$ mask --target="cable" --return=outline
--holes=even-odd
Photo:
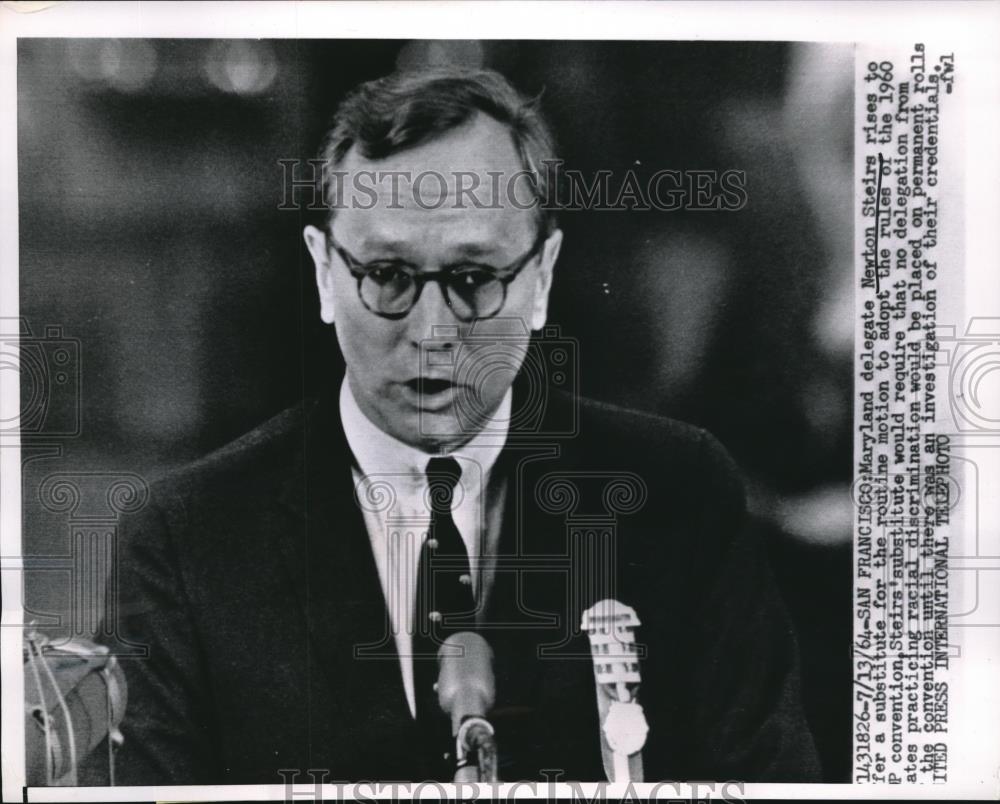
[[[66,775],[71,786],[77,786],[77,763],[75,739],[73,720],[64,696],[59,688],[53,673],[43,656],[42,665],[57,695],[57,701],[63,712],[66,726],[70,759],[69,770]]]
[[[114,656],[109,656],[107,662],[101,671],[106,687],[107,720],[108,726],[107,734],[109,786],[115,786],[115,758],[114,754],[115,744],[114,735],[117,730],[114,726],[114,708],[113,703],[117,696],[112,694],[112,689],[117,693],[117,681],[112,673],[116,666]]]
[[[43,731],[45,742],[46,776],[47,783],[51,784],[53,780],[52,757],[52,741],[46,699],[43,687],[36,663],[34,634],[26,633],[28,648],[29,664],[32,670],[39,696],[41,709]]]

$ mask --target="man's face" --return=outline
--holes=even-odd
[[[351,390],[363,413],[383,431],[407,444],[432,452],[456,447],[472,438],[469,414],[490,415],[497,409],[525,357],[529,331],[544,326],[553,267],[562,240],[556,230],[507,287],[506,300],[495,317],[463,322],[448,306],[441,283],[427,281],[414,307],[396,321],[375,315],[359,298],[358,283],[323,231],[309,225],[303,233],[315,264],[323,321],[335,324]],[[439,138],[380,160],[366,160],[352,148],[339,169],[346,176],[331,224],[333,239],[358,263],[405,263],[423,273],[467,263],[504,269],[528,253],[538,238],[537,210],[529,208],[530,191],[513,143],[507,127],[482,113]]]

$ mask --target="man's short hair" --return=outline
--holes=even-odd
[[[377,160],[431,140],[463,124],[480,111],[507,126],[523,167],[534,179],[529,183],[534,193],[540,224],[548,234],[556,228],[554,205],[549,202],[550,182],[545,165],[555,163],[555,140],[539,109],[539,98],[525,98],[498,72],[486,69],[474,70],[456,67],[436,67],[418,71],[399,72],[361,84],[349,93],[337,108],[320,150],[323,170],[323,196],[331,215],[336,207],[330,197],[333,171],[341,164],[352,147],[356,145],[363,158]]]

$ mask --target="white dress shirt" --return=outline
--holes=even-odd
[[[511,408],[511,390],[507,393],[488,425],[468,442],[448,455],[432,455],[410,446],[383,432],[362,413],[345,377],[340,394],[340,413],[347,441],[358,465],[353,470],[356,500],[362,509],[387,607],[400,664],[403,686],[412,716],[416,710],[411,652],[416,600],[416,583],[421,549],[429,531],[430,509],[425,500],[427,490],[426,469],[431,457],[453,457],[463,471],[453,494],[452,516],[469,555],[473,590],[482,612],[491,589],[506,488],[502,478],[491,478],[492,469],[506,441]]]

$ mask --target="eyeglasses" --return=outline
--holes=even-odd
[[[363,264],[352,256],[333,236],[332,229],[328,227],[327,234],[330,245],[344,263],[357,282],[359,298],[367,309],[380,317],[395,320],[404,318],[417,303],[427,282],[436,281],[441,285],[446,302],[453,313],[464,322],[496,316],[505,305],[508,286],[539,252],[546,239],[544,230],[540,231],[529,251],[511,264],[500,268],[469,262],[446,266],[436,271],[421,272],[413,265],[400,260],[378,260]]]

